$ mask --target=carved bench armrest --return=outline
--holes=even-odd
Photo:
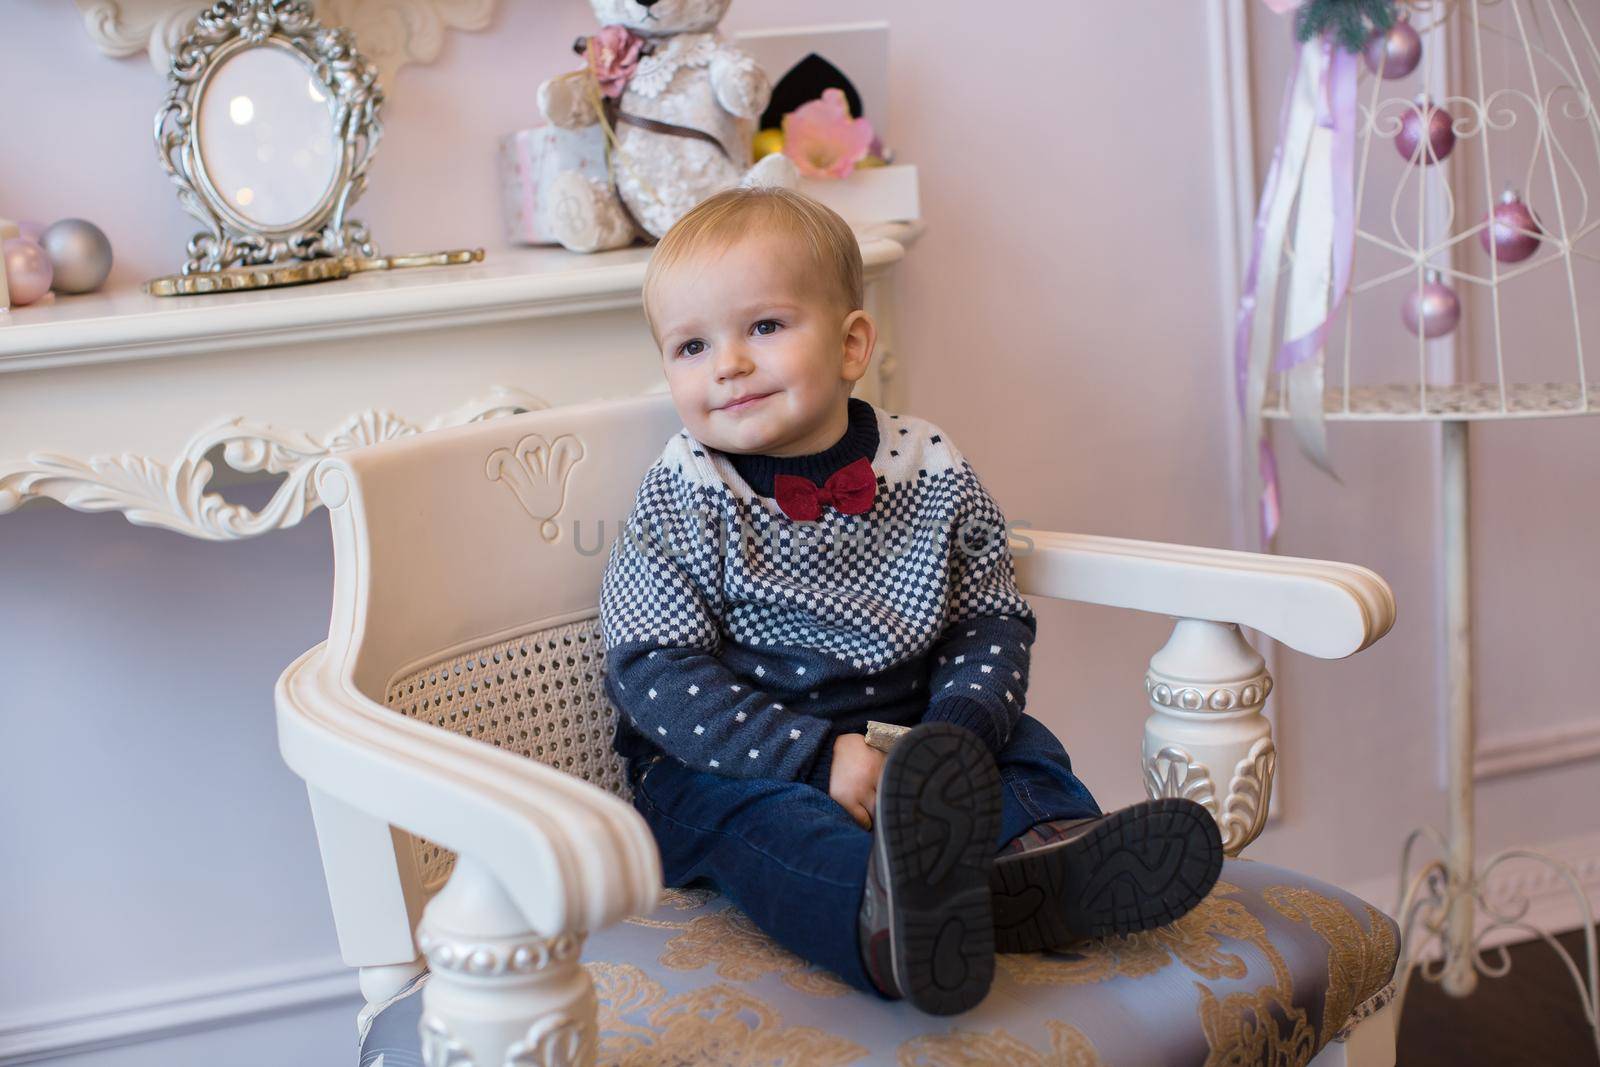
[[[597,929],[654,908],[662,885],[659,854],[644,820],[623,800],[551,767],[394,713],[357,692],[327,661],[320,644],[289,666],[275,689],[280,747],[284,759],[313,791],[467,856],[478,857],[541,937]]]
[[[659,854],[643,818],[616,796],[555,769],[398,714],[363,696],[330,660],[325,643],[309,651],[283,672],[275,690],[282,757],[310,787],[331,888],[343,875],[358,876],[360,864],[382,862],[384,823],[421,835],[458,854],[449,881],[424,907],[414,942],[429,964],[420,1034],[426,1063],[593,1063],[597,1047],[597,1006],[593,986],[579,959],[588,932],[655,908],[662,881]],[[393,963],[363,968],[363,988],[371,1002],[415,972],[410,925],[418,900],[366,900],[367,884],[348,903],[384,911],[383,919],[339,929],[346,958]]]
[[[1261,713],[1273,685],[1263,657],[1242,638],[1240,625],[1251,627],[1301,652],[1323,658],[1342,658],[1364,649],[1388,632],[1395,618],[1395,603],[1388,585],[1371,570],[1351,564],[1017,528],[1013,545],[1019,587],[1026,593],[1177,616],[1171,640],[1151,659],[1144,683],[1151,714],[1144,730],[1142,770],[1147,793],[1152,797],[1179,796],[1204,804],[1220,824],[1225,851],[1235,856],[1261,832],[1268,816],[1276,756],[1269,720]]]
[[[1298,651],[1322,658],[1342,658],[1364,649],[1387,633],[1395,618],[1395,600],[1386,582],[1371,570],[1352,564],[1059,532],[1013,529],[1018,584],[1026,593],[1189,618],[1236,623],[1261,632]]]

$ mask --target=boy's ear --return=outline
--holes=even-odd
[[[842,377],[848,382],[856,382],[865,375],[875,348],[877,337],[876,324],[866,311],[858,309],[850,313],[843,323],[842,350],[843,354]]]

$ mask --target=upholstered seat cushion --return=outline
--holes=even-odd
[[[1349,894],[1291,871],[1251,861],[1229,861],[1212,895],[1183,920],[1157,931],[1084,943],[1061,954],[1000,955],[992,993],[977,1009],[956,1018],[939,1018],[861,994],[772,943],[725,900],[706,890],[669,891],[657,912],[590,936],[583,956],[600,998],[601,1062],[640,1065],[695,1063],[822,1065],[880,1063],[919,1064],[1097,1065],[1304,1064],[1391,981],[1397,958],[1397,929],[1388,916]],[[363,1039],[361,1067],[410,1067],[420,1063],[417,1032],[422,984],[378,1014]]]

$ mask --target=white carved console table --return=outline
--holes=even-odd
[[[482,265],[362,275],[344,281],[255,293],[163,299],[126,291],[70,298],[0,314],[0,515],[47,498],[81,511],[120,511],[131,521],[209,540],[235,540],[294,525],[319,504],[310,472],[321,457],[369,442],[528,409],[649,390],[661,383],[658,360],[638,305],[647,249],[636,248],[588,257],[546,248],[493,253]],[[881,321],[882,336],[876,369],[857,390],[866,399],[893,406],[894,338],[888,276],[920,228],[899,224],[862,237],[869,307]],[[220,491],[243,476],[284,476],[269,502],[257,512],[228,502]]]
[[[0,312],[0,733],[12,819],[1,834],[27,872],[19,893],[0,892],[13,918],[0,988],[0,1062],[62,1055],[258,1018],[264,1003],[294,1016],[283,1032],[316,1033],[326,1005],[355,995],[355,984],[331,951],[321,879],[296,866],[291,843],[305,842],[304,807],[273,744],[244,745],[271,735],[269,683],[283,664],[273,645],[301,627],[307,640],[326,622],[327,586],[288,567],[331,564],[329,533],[288,527],[324,521],[311,472],[321,458],[365,442],[527,408],[636,394],[661,386],[660,363],[638,304],[648,248],[583,257],[555,249],[496,251],[474,266],[405,271],[261,293],[162,299],[123,289]],[[883,324],[878,370],[857,392],[893,407],[894,334],[890,287],[917,227],[896,227],[862,238],[869,304]],[[59,925],[73,909],[62,889],[106,860],[71,858],[101,852],[144,865],[122,873],[130,899],[149,901],[144,924],[122,921],[116,908],[97,909],[65,939],[24,929]],[[94,982],[42,978],[45,956],[107,955],[107,945],[147,964]],[[281,934],[212,953],[207,938],[227,938],[242,914],[253,928],[282,924]],[[217,592],[196,586],[228,568],[217,551],[256,572]],[[229,859],[198,881],[181,866],[213,853],[220,833]],[[120,758],[127,727],[161,755],[145,764]],[[114,512],[153,530],[118,530],[120,519],[71,512]],[[293,592],[293,604],[250,596],[277,587]],[[127,841],[159,827],[160,844],[147,850]],[[256,880],[269,868],[284,879],[267,895]],[[263,843],[278,859],[263,860],[240,837]],[[216,810],[171,819],[193,805]],[[54,655],[70,633],[73,652]],[[101,816],[114,794],[117,817]]]

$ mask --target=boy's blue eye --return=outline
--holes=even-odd
[[[693,339],[681,345],[678,350],[680,355],[685,355],[692,356],[700,354],[704,351],[706,346],[704,341],[699,339]]]
[[[754,332],[759,335],[768,336],[778,332],[782,325],[776,320],[767,319],[758,321],[754,327]]]

